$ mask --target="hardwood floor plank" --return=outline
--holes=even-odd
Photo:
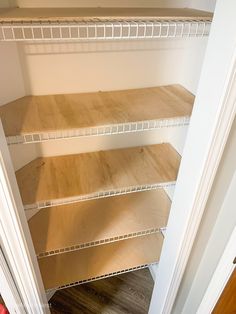
[[[50,301],[51,311],[52,314],[128,314],[147,314],[148,310],[154,283],[148,269],[141,270],[101,280],[71,288],[57,291]]]
[[[221,295],[213,311],[212,310],[212,314],[235,314],[236,312],[236,267],[235,269],[231,275]]]

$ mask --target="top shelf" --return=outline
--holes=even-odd
[[[188,37],[193,36],[200,37],[209,35],[210,24],[212,20],[212,13],[193,9],[161,8],[12,8],[10,9],[0,9],[0,41],[51,40],[100,40],[123,39],[147,39],[167,37]]]
[[[169,8],[13,8],[9,9],[0,9],[0,22],[57,22],[59,21],[64,22],[92,22],[112,20],[120,21],[123,20],[141,21],[171,20],[194,20],[209,21],[212,17],[212,13],[193,9]]]

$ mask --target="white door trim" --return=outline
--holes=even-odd
[[[28,226],[15,175],[2,126],[0,122],[0,221],[1,245],[3,250],[16,285],[20,294],[22,302],[25,308],[20,313],[25,313],[25,312],[34,314],[49,313],[48,305],[41,277]]]
[[[5,304],[8,309],[9,313],[15,313],[17,314],[26,313],[22,302],[19,294],[16,287],[10,271],[8,265],[1,248],[0,249],[0,292]]]
[[[235,116],[236,108],[236,23],[235,15],[236,5],[235,0],[218,0],[205,57],[191,121],[181,164],[164,242],[157,275],[150,307],[149,314],[170,314],[172,309],[178,290],[194,241],[204,210],[220,160]]]
[[[235,264],[233,264],[233,261],[236,256],[236,227],[235,227],[228,242],[223,254],[218,264],[210,282],[201,303],[198,309],[197,314],[210,314],[213,310],[232,273],[235,268]]]

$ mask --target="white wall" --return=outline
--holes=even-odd
[[[95,6],[104,7],[181,7],[187,7],[202,10],[214,11],[216,0],[166,0],[167,1],[159,0],[118,0],[120,1],[114,0],[67,0],[66,2],[63,0],[56,0],[52,1],[44,0],[0,0],[3,2],[10,2],[15,4],[15,6],[24,7],[91,7]]]
[[[195,242],[179,291],[173,311],[173,314],[188,314],[196,313],[205,291],[207,287],[231,233],[236,224],[236,215],[235,208],[236,198],[235,193],[229,193],[232,188],[232,183],[235,184],[233,177],[236,172],[235,156],[236,146],[236,121],[235,119],[218,171],[214,183]]]
[[[143,87],[176,83],[181,83],[194,93],[196,92],[201,66],[206,47],[207,39],[170,40],[164,39],[152,41],[135,41],[88,43],[28,44],[20,44],[20,56],[25,79],[26,93],[36,95],[80,92]],[[207,9],[213,9],[215,0],[181,0],[177,1],[173,0],[124,0],[120,1],[114,0],[57,0],[53,1],[43,0],[17,0],[17,4],[21,7],[91,6],[150,7],[197,7]]]
[[[21,97],[25,95],[25,89],[20,60],[19,61],[18,47],[16,43],[10,43],[0,42],[0,106],[6,103]],[[0,8],[6,8],[12,6],[12,0],[0,0]]]
[[[28,163],[33,160],[39,157],[38,149],[37,144],[30,144],[28,145],[18,144],[16,145],[12,145],[8,146],[8,147],[11,157],[14,169],[17,170],[21,168]]]
[[[37,95],[48,94],[71,93],[105,90],[113,90],[143,87],[179,83],[183,82],[191,91],[195,92],[207,41],[206,39],[190,39],[189,41],[173,39],[171,40],[161,39],[163,40],[138,42],[137,41],[121,42],[85,43],[31,44],[20,44],[20,57],[25,80],[26,89],[26,93]]]
[[[6,103],[21,97],[25,94],[24,84],[19,61],[17,46],[15,43],[6,43],[0,42],[0,106]]]
[[[192,0],[190,1],[188,6],[196,9],[209,11],[214,12],[215,7],[216,3],[217,0]]]
[[[183,7],[187,6],[188,0],[177,0],[179,1],[171,0],[165,0],[167,1],[159,0],[118,0],[120,1],[114,0],[66,0],[68,1],[62,0],[56,0],[52,1],[44,0],[15,0],[16,4],[20,7],[79,7],[77,6],[86,7],[96,6],[107,7],[158,7],[162,6],[163,7]]]
[[[56,0],[52,1],[44,0],[1,0],[0,7],[9,2],[12,4],[14,3],[15,6],[24,7],[85,7],[91,7],[95,6],[104,7],[181,7],[187,7],[202,10],[214,11],[215,4],[216,0],[168,0],[164,1],[162,0],[122,0],[116,1],[118,0],[67,0],[66,2],[63,0]]]
[[[177,67],[179,75],[178,82],[191,92],[194,94],[196,94],[197,89],[200,76],[202,67],[202,63],[205,55],[206,45],[207,47],[208,38],[197,39],[191,38],[186,41],[185,39],[185,44],[186,48],[182,51],[182,64],[178,63],[180,68]]]

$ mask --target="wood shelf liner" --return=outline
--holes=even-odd
[[[55,255],[40,259],[39,260],[39,265],[45,289],[47,290],[62,287],[66,285],[72,285],[92,278],[95,279],[106,274],[115,273],[124,270],[137,267],[141,265],[146,265],[158,262],[160,255],[163,239],[163,237],[159,234],[153,234],[155,235],[150,235],[107,244],[67,253],[63,254]]]
[[[148,21],[157,20],[207,20],[212,19],[212,13],[198,10],[183,8],[10,8],[8,9],[0,9],[0,22],[48,22],[46,21],[56,22],[60,21],[62,22],[69,21],[73,22],[94,21],[99,21],[116,20],[120,21],[125,20],[150,20]]]
[[[29,220],[29,226],[36,253],[38,257],[42,257],[80,249],[91,246],[100,245],[109,242],[117,241],[153,233],[159,232],[161,228],[166,227],[171,203],[169,198],[163,189],[128,194],[111,198],[106,198],[62,206],[57,206],[43,209],[40,211]]]
[[[37,135],[48,134],[58,132],[59,134],[54,134],[53,138],[69,137],[73,135],[73,130],[93,128],[104,126],[108,126],[147,121],[160,120],[190,117],[192,111],[194,100],[194,96],[180,85],[169,85],[169,86],[135,89],[116,91],[73,94],[40,96],[26,96],[9,103],[0,107],[0,113],[5,133],[7,137],[16,136],[26,136],[35,135],[36,141],[40,141]],[[64,131],[64,136],[59,132]]]
[[[135,189],[150,189],[150,185],[164,185],[167,183],[176,181],[180,160],[180,156],[170,144],[159,144],[147,146],[112,150],[53,157],[37,158],[16,172],[16,176],[18,183],[22,199],[26,209],[49,207],[53,205],[63,204],[71,202],[75,202],[82,199],[96,198],[111,191],[115,194],[124,194]]]

